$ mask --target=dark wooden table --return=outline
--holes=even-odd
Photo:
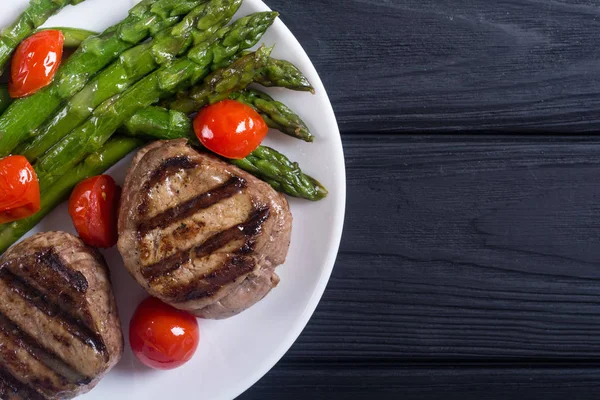
[[[302,1],[269,0],[308,51],[323,79],[337,114],[345,147],[348,177],[347,224],[338,261],[322,302],[300,339],[278,365],[240,399],[368,399],[597,399],[600,382],[600,136],[594,136],[600,126],[600,1],[594,0],[394,0]]]

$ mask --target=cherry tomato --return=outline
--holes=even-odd
[[[152,368],[165,370],[177,368],[191,359],[197,348],[199,340],[199,332],[197,320],[194,316],[186,312],[174,308],[152,297],[143,301],[138,307],[130,323],[130,330],[129,337],[131,346],[134,353],[142,363]]]
[[[40,210],[40,191],[38,178],[33,168],[24,156],[10,156],[0,160],[0,224],[6,223],[28,217],[36,213]]]
[[[246,157],[259,146],[267,134],[268,128],[262,117],[253,109],[249,106],[233,100],[226,100],[206,107],[199,112],[194,122],[194,129],[198,138],[206,148],[224,157],[232,159],[241,159]]]
[[[73,191],[69,200],[69,211],[75,227],[81,239],[88,245],[103,248],[109,248],[115,245],[118,239],[117,230],[118,207],[121,189],[116,184],[113,178],[107,175],[102,175],[87,179],[79,183]]]
[[[37,33],[24,40],[18,47],[13,56],[11,64],[11,78],[9,84],[9,92],[12,98],[18,98],[30,95],[50,84],[61,62],[63,52],[64,36],[62,32],[55,30],[45,30]]]

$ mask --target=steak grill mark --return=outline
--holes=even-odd
[[[234,256],[220,268],[210,272],[183,286],[171,288],[168,294],[172,301],[177,302],[182,302],[201,299],[214,296],[217,291],[223,286],[232,282],[239,277],[251,273],[255,268],[255,261],[252,257],[241,255]]]
[[[240,253],[246,253],[250,250],[249,247],[252,237],[257,235],[270,214],[270,210],[267,206],[254,210],[246,221],[214,235],[205,240],[203,243],[190,249],[183,250],[152,265],[145,267],[142,271],[142,275],[147,279],[155,279],[179,268],[186,263],[191,261],[192,257],[197,258],[206,257],[227,244],[235,240],[246,239],[244,244],[240,249]],[[183,289],[184,297],[189,300],[189,292],[196,290],[197,283],[192,282],[190,285],[194,286],[187,289]],[[238,257],[230,261],[230,267],[237,266],[242,266],[240,260],[248,258],[246,257]],[[218,271],[214,271],[204,276],[199,277],[198,280],[217,278]],[[204,297],[199,292],[192,297]],[[240,269],[245,271],[248,267],[247,265]],[[218,282],[219,286],[227,282]],[[227,274],[229,279],[231,274]]]
[[[81,272],[73,270],[64,264],[54,250],[55,249],[49,249],[37,254],[36,257],[38,261],[43,263],[59,275],[68,282],[69,286],[73,287],[77,292],[84,293],[88,290],[88,283],[85,277]]]
[[[78,372],[65,362],[58,356],[49,350],[44,348],[35,338],[22,330],[12,321],[2,313],[0,311],[0,329],[6,336],[10,337],[15,344],[24,349],[32,356],[58,375],[64,383],[70,383],[78,385],[84,385],[90,383],[91,379]]]
[[[64,310],[58,305],[53,303],[41,292],[29,284],[23,278],[16,275],[3,266],[0,266],[0,278],[17,294],[26,301],[60,325],[72,335],[83,343],[90,347],[96,352],[103,356],[105,361],[108,361],[108,353],[105,345],[100,336],[96,333],[91,331],[83,321],[70,315],[68,310]]]
[[[148,181],[145,183],[143,188],[145,193],[149,192],[150,189],[162,181],[167,177],[175,174],[181,171],[195,168],[199,165],[186,156],[178,156],[166,160],[156,169],[152,173]],[[141,215],[146,215],[148,207],[147,198],[146,196],[138,207],[138,213]]]
[[[5,399],[12,398],[8,396],[17,396],[17,398],[25,400],[46,400],[45,397],[40,394],[29,386],[16,379],[9,371],[0,366],[0,398]]]
[[[193,215],[199,211],[210,207],[241,192],[247,185],[244,179],[234,176],[220,186],[198,195],[147,220],[142,222],[138,226],[138,234],[142,236],[157,228],[165,228],[170,225]]]
[[[83,273],[71,269],[64,264],[54,249],[47,249],[37,253],[21,257],[4,263],[3,267],[9,270],[15,275],[26,281],[31,285],[45,292],[46,296],[65,310],[78,310],[78,316],[92,330],[94,325],[86,306],[86,294],[88,287],[88,283]]]

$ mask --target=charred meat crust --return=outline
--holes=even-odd
[[[277,274],[270,269],[262,269],[257,276],[253,272],[232,292],[217,302],[194,312],[196,315],[202,318],[213,319],[224,319],[235,315],[244,310],[249,302],[253,304],[264,298],[272,289],[278,285],[279,281]]]
[[[33,287],[21,278],[15,275],[6,268],[0,268],[0,278],[10,286],[12,290],[31,305],[41,311],[63,327],[76,338],[102,355],[108,361],[108,355],[105,344],[96,332],[92,332],[86,324],[81,320],[70,315],[69,311],[63,309],[58,305],[50,301],[48,297]]]
[[[262,225],[269,216],[269,208],[263,208],[256,211],[243,223],[217,233],[207,239],[202,243],[191,249],[187,249],[176,253],[152,265],[142,268],[142,275],[147,279],[152,280],[173,271],[196,258],[202,258],[207,256],[221,248],[225,245],[235,240],[245,239],[244,245],[239,250],[240,253],[249,253],[252,249],[252,237],[259,232]],[[200,280],[208,279],[207,275],[199,277]],[[178,291],[175,287],[174,291]]]
[[[178,303],[213,296],[220,288],[241,276],[251,273],[255,268],[255,261],[253,258],[244,256],[234,256],[220,268],[213,271],[194,280],[183,286],[175,287],[170,287],[168,292],[164,294],[173,302]]]
[[[69,383],[79,385],[85,385],[90,383],[91,379],[83,375],[74,369],[55,354],[42,347],[42,345],[33,337],[22,330],[8,319],[4,314],[0,313],[0,330],[8,337],[19,347],[24,349],[35,358],[59,376],[65,384]]]
[[[123,348],[123,340],[107,268],[101,255],[94,249],[87,247],[78,238],[62,232],[49,232],[36,235],[12,247],[0,259],[0,299],[3,303],[0,309],[0,335],[3,341],[3,351],[0,360],[0,398],[35,398],[62,399],[71,398],[88,391],[95,386],[101,377],[119,361]]]
[[[4,399],[41,400],[46,400],[46,398],[27,385],[21,382],[6,370],[0,366],[0,398]]]
[[[198,166],[189,157],[183,156],[177,156],[166,160],[161,164],[159,168],[152,172],[152,174],[144,186],[145,191],[149,191],[152,187],[156,185],[166,178],[182,170],[192,169]],[[138,212],[142,215],[146,215],[148,206],[147,202],[142,202],[138,208]]]
[[[292,219],[286,199],[267,184],[234,166],[206,153],[200,153],[188,146],[185,140],[153,142],[139,151],[127,175],[119,216],[119,250],[130,273],[151,294],[176,307],[202,315],[202,308],[218,303],[222,298],[228,300],[207,314],[212,318],[220,318],[238,313],[261,299],[277,284],[278,279],[271,279],[277,266],[284,262],[289,247]],[[249,295],[239,288],[245,288]]]
[[[90,330],[94,329],[91,315],[87,311],[85,296],[89,287],[89,283],[81,272],[72,270],[66,266],[53,249],[47,249],[29,255],[25,255],[16,259],[10,260],[1,265],[0,276],[8,271],[17,277],[33,289],[44,293],[43,297],[48,302],[53,302],[64,311],[74,313],[71,319],[78,320]]]
[[[246,181],[238,177],[233,177],[222,185],[194,197],[176,206],[166,210],[155,216],[138,224],[138,233],[140,237],[157,228],[163,228],[177,221],[184,219],[193,215],[200,210],[208,208],[216,204],[241,192],[246,186]]]

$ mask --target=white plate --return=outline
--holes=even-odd
[[[142,366],[132,354],[127,341],[129,321],[136,306],[146,295],[126,271],[116,249],[105,252],[112,274],[115,293],[126,340],[126,349],[122,360],[99,384],[93,391],[81,398],[89,399],[165,399],[173,396],[203,399],[233,399],[251,386],[274,366],[298,337],[316,308],[331,274],[341,238],[345,206],[345,167],[340,135],[332,108],[317,72],[299,43],[279,19],[261,41],[268,45],[276,44],[273,56],[294,62],[308,77],[316,88],[317,94],[297,93],[279,89],[267,90],[277,99],[283,101],[302,116],[317,137],[315,143],[307,144],[276,132],[271,133],[266,144],[280,150],[299,163],[307,173],[319,179],[331,192],[326,200],[317,203],[290,199],[294,220],[292,243],[286,264],[277,269],[282,281],[263,301],[236,317],[223,321],[200,321],[201,339],[197,353],[191,362],[173,371],[155,371]],[[99,31],[125,17],[128,9],[135,2],[128,0],[87,0],[78,6],[65,8],[58,16],[52,18],[45,26],[71,26]],[[75,233],[64,204],[44,220],[34,231],[62,230]],[[3,1],[0,26],[5,26],[25,8],[27,0]],[[246,0],[237,16],[269,9],[261,0]],[[113,167],[110,173],[122,184],[130,158]]]

